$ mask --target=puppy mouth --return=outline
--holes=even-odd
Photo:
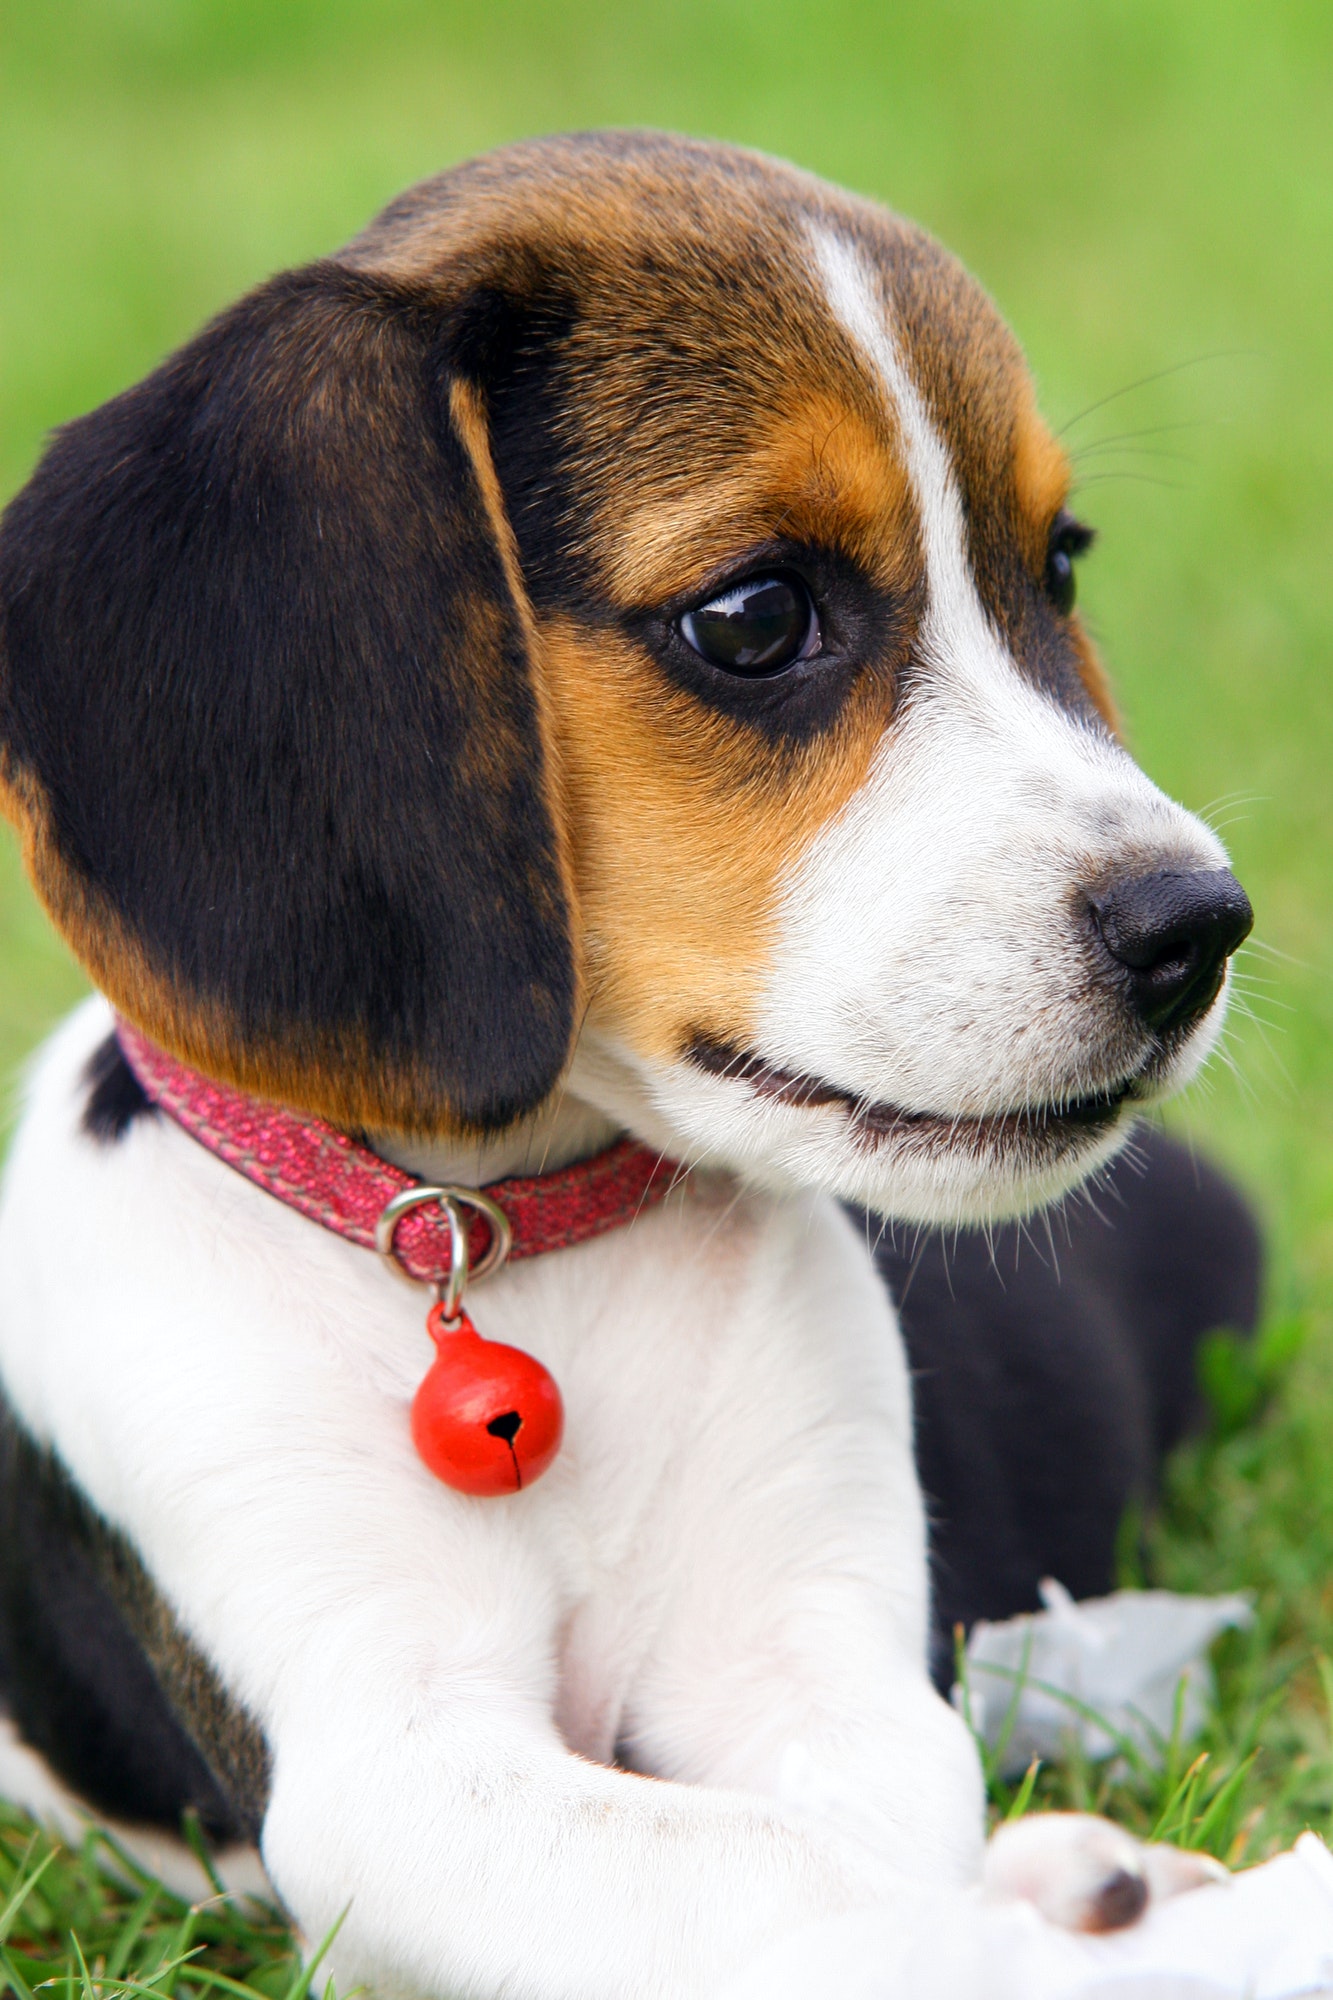
[[[704,1036],[694,1036],[684,1051],[687,1061],[705,1073],[747,1085],[755,1097],[796,1108],[841,1107],[848,1115],[850,1130],[868,1144],[897,1139],[956,1152],[1052,1146],[1102,1134],[1116,1122],[1125,1104],[1135,1099],[1142,1079],[1136,1075],[1095,1093],[1016,1107],[989,1114],[933,1112],[870,1100],[818,1077],[782,1068],[753,1051],[735,1048]]]

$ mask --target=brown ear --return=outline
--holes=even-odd
[[[508,553],[475,392],[462,391],[438,310],[419,294],[329,263],[276,279],[226,314],[139,386],[63,429],[0,525],[0,748],[37,890],[96,982],[151,1037],[209,1072],[346,1123],[420,1130],[496,1128],[535,1106],[555,1085],[571,1044],[575,981],[568,906],[543,754],[522,597]]]

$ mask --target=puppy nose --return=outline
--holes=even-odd
[[[1123,880],[1092,900],[1092,913],[1103,946],[1120,970],[1133,1007],[1145,1025],[1158,1032],[1188,1026],[1209,1008],[1221,985],[1226,961],[1252,929],[1253,911],[1244,889],[1228,870],[1184,873],[1165,871]]]

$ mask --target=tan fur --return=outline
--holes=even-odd
[[[815,544],[836,545],[860,560],[882,588],[906,592],[920,581],[921,559],[910,488],[886,411],[860,408],[852,384],[840,395],[821,385],[799,400],[793,384],[792,407],[772,416],[753,438],[742,437],[736,463],[699,490],[678,497],[648,489],[606,509],[602,532],[608,547],[603,569],[615,600],[630,606],[706,589],[712,578],[727,575],[748,550],[780,534]]]
[[[1030,565],[1038,573],[1045,562],[1050,525],[1065,504],[1071,483],[1067,457],[1039,416],[1028,382],[1023,378],[1016,396],[1012,430],[1011,471],[1019,531]]]
[[[694,1029],[733,1039],[751,1024],[772,937],[779,883],[790,861],[862,784],[890,717],[892,685],[867,675],[830,734],[778,761],[740,726],[653,682],[636,647],[561,623],[548,629],[543,648],[571,814],[573,857],[591,1014],[644,1053],[670,1059]]]
[[[1069,489],[1067,460],[1038,415],[1021,353],[988,299],[954,261],[911,225],[761,156],[650,135],[538,142],[479,160],[408,192],[337,259],[445,312],[479,283],[524,299],[554,285],[578,301],[562,366],[568,391],[558,433],[572,557],[585,566],[603,616],[543,604],[531,581],[491,446],[491,414],[482,390],[460,376],[449,387],[450,414],[474,467],[490,532],[529,648],[544,739],[544,772],[587,1003],[640,1050],[670,1058],[695,1030],[743,1047],[749,1040],[783,880],[801,850],[858,789],[894,716],[898,661],[876,661],[859,675],[833,724],[811,741],[783,742],[707,706],[677,686],[619,620],[623,614],[705,593],[778,537],[836,552],[890,599],[918,608],[924,584],[918,526],[893,414],[824,300],[807,251],[811,221],[846,233],[879,271],[903,352],[954,461],[969,518],[979,585],[999,593],[1017,558],[1039,590],[1052,522]],[[47,839],[41,798],[20,788],[14,802],[38,889],[91,975],[135,1022],[188,1060],[254,1090],[320,1111],[341,1124],[445,1129],[451,1116],[408,1067],[389,1075],[369,1048],[315,1046],[274,1061],[197,996],[174,991]],[[486,729],[486,687],[469,690],[469,758],[501,777],[507,746]],[[1099,713],[1114,726],[1112,699],[1086,634],[1074,626],[1076,667]],[[456,671],[476,681],[497,607],[476,595],[477,644]]]
[[[860,787],[892,715],[896,691],[891,670],[866,676],[833,731],[795,753],[777,754],[742,725],[702,708],[684,692],[664,688],[659,670],[636,645],[563,621],[545,635],[542,652],[572,817],[574,864],[593,1016],[647,1054],[668,1058],[677,1053],[684,1032],[702,1029],[729,1040],[747,1037],[767,962],[780,884],[801,850]],[[776,534],[843,549],[859,559],[882,587],[910,598],[921,587],[921,556],[913,505],[891,420],[851,381],[840,397],[817,391],[746,444],[733,468],[698,494],[678,500],[641,486],[628,509],[607,509],[603,571],[614,599],[629,605],[703,591]]]

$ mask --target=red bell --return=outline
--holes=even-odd
[[[426,1327],[437,1344],[437,1357],[417,1391],[412,1405],[411,1426],[416,1449],[431,1472],[451,1488],[473,1495],[490,1496],[515,1492],[537,1479],[552,1464],[561,1444],[564,1417],[561,1395],[552,1375],[534,1357],[512,1346],[483,1339],[461,1308],[453,1320],[446,1319],[443,1304],[437,1304],[428,1315]]]

